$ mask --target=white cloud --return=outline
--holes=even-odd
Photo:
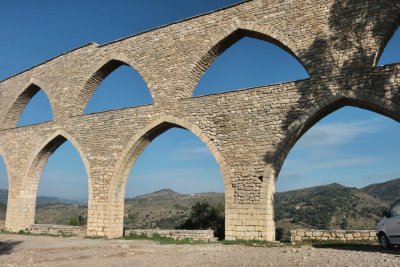
[[[341,145],[350,143],[355,141],[364,135],[375,134],[383,130],[385,126],[384,121],[380,119],[375,120],[370,120],[351,122],[335,122],[318,125],[316,125],[309,130],[299,141],[297,145],[301,148],[308,148],[325,147]]]
[[[385,128],[384,120],[378,119],[373,120],[366,120],[351,122],[338,121],[322,124],[318,124],[312,128],[302,137],[289,154],[284,163],[279,179],[285,180],[300,179],[309,179],[308,175],[312,176],[311,172],[319,171],[322,176],[326,176],[325,172],[348,168],[372,165],[383,161],[382,156],[370,155],[361,155],[356,153],[351,148],[356,141],[364,136],[377,134]]]
[[[284,163],[287,167],[282,171],[289,173],[302,173],[313,170],[322,170],[335,168],[350,167],[368,165],[378,163],[384,159],[381,157],[350,157],[348,156],[343,158],[335,157],[328,157],[323,159],[321,158],[318,160],[311,155],[310,156],[294,159],[286,160],[288,161]]]
[[[353,168],[367,168],[374,165],[378,165],[385,160],[381,155],[365,155],[358,153],[353,149],[358,140],[364,143],[366,135],[370,138],[384,130],[386,126],[384,120],[380,119],[367,120],[347,122],[343,121],[338,121],[322,124],[318,124],[313,127],[302,137],[289,154],[285,162],[278,179],[278,190],[285,190],[305,187],[328,182],[341,182],[343,172],[347,172],[354,178]]]

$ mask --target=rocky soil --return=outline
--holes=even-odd
[[[293,246],[271,247],[253,247],[238,245],[223,245],[219,243],[200,245],[161,245],[151,241],[135,240],[121,240],[87,239],[72,237],[68,238],[54,237],[0,234],[0,266],[86,266],[212,266],[342,266],[400,266],[400,248],[387,251],[383,251],[376,245],[324,245],[314,246],[306,245],[299,247]]]

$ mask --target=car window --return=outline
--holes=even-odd
[[[396,203],[391,207],[389,215],[391,216],[389,217],[392,217],[400,215],[400,200],[396,201],[398,202],[394,202]]]

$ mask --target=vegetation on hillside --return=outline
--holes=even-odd
[[[76,215],[78,216],[74,216],[67,219],[67,223],[66,223],[67,225],[76,226],[81,226],[86,225],[87,221],[86,223],[86,218],[82,215]]]
[[[6,211],[6,206],[2,203],[0,203],[0,220],[4,220],[5,219]]]
[[[338,184],[333,184],[329,185],[321,186],[285,192],[276,194],[275,201],[275,216],[278,226],[285,228],[306,228],[329,229],[374,229],[377,221],[381,216],[383,211],[388,209],[390,204],[382,200],[369,195],[361,189],[345,187]]]
[[[361,189],[364,192],[374,197],[382,200],[385,201],[390,204],[394,203],[394,202],[400,198],[400,178],[381,183],[378,183],[369,185]]]
[[[275,216],[277,228],[291,229],[298,228],[339,229],[375,229],[376,221],[381,218],[383,211],[388,210],[391,204],[400,197],[400,178],[383,183],[370,185],[360,189],[347,187],[337,184],[326,185],[279,193],[275,194]],[[125,202],[125,209],[124,228],[155,228],[166,229],[183,228],[190,229],[194,227],[203,228],[213,228],[220,237],[218,225],[223,226],[224,194],[220,193],[179,194],[169,189],[164,189],[153,193],[128,199]],[[37,207],[36,223],[81,225],[86,223],[87,209],[86,205],[67,203],[55,198],[58,203],[42,204]],[[5,219],[5,199],[0,199],[0,221]],[[202,217],[209,220],[208,224],[198,223],[197,219]],[[0,195],[7,196],[6,190],[1,190]],[[43,198],[44,203],[52,198]]]
[[[85,225],[87,216],[87,205],[79,205],[64,203],[66,204],[60,203],[50,204],[37,206],[36,210],[35,223],[40,224],[47,224],[70,225]]]
[[[173,229],[182,224],[190,215],[191,207],[197,202],[207,202],[211,205],[216,207],[220,206],[224,207],[224,197],[223,193],[207,193],[185,194],[180,194],[168,189],[164,189],[156,192],[140,196],[134,198],[126,199],[125,204],[125,210],[124,227],[130,229],[130,228],[143,229],[150,228]]]

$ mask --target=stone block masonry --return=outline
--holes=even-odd
[[[162,237],[172,238],[176,240],[182,240],[187,239],[205,241],[217,241],[217,237],[215,239],[213,230],[170,230],[150,229],[135,229],[131,230],[125,230],[124,235],[127,236],[131,235],[136,235],[140,236],[143,235],[149,237],[153,237],[154,235],[158,235]]]
[[[50,235],[71,236],[77,236],[82,237],[86,236],[86,227],[80,226],[55,225],[45,224],[35,224],[28,227],[25,231],[31,234],[41,234]]]
[[[321,241],[367,241],[365,240],[372,241],[377,241],[376,231],[372,230],[324,230],[302,229],[295,230],[290,230],[290,241],[293,242],[314,241],[312,240]]]
[[[400,64],[377,67],[376,63],[399,22],[400,0],[363,1],[345,0],[310,1],[252,0],[103,45],[89,44],[49,60],[0,82],[0,153],[3,157],[8,173],[9,192],[5,228],[11,231],[23,230],[34,224],[37,189],[41,173],[50,155],[68,139],[80,154],[88,175],[89,193],[87,236],[119,237],[123,235],[123,228],[125,187],[130,169],[140,154],[152,140],[170,128],[180,127],[191,131],[207,145],[219,165],[224,182],[226,219],[225,223],[226,239],[246,239],[275,240],[275,229],[273,207],[276,180],[286,155],[301,136],[320,119],[343,106],[354,106],[371,110],[400,122]],[[298,59],[309,73],[309,79],[192,98],[192,93],[204,71],[223,52],[242,37],[252,37],[274,43]],[[128,65],[137,70],[149,88],[154,104],[85,115],[83,111],[96,88],[105,77],[121,65]],[[53,121],[15,128],[20,114],[39,87],[50,99],[54,117]]]

